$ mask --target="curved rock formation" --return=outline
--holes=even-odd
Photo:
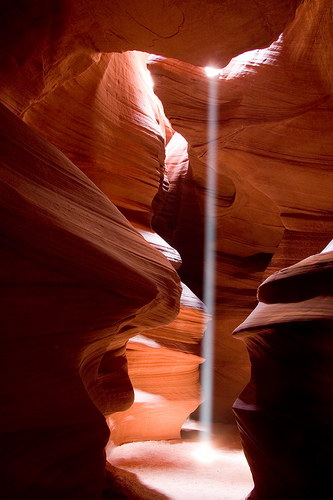
[[[295,19],[270,47],[246,53],[233,59],[217,76],[218,137],[207,139],[209,88],[208,79],[203,69],[180,61],[156,57],[149,60],[149,68],[155,82],[155,92],[160,98],[173,127],[188,141],[193,183],[197,192],[198,214],[203,213],[202,193],[205,189],[204,169],[209,167],[207,163],[207,143],[215,140],[218,151],[218,175],[220,180],[217,203],[218,221],[217,265],[218,269],[217,293],[216,368],[224,383],[216,386],[216,418],[228,418],[230,403],[245,382],[247,375],[247,363],[245,355],[230,338],[230,333],[255,305],[255,291],[272,255],[277,252],[268,274],[281,265],[286,257],[290,265],[304,256],[318,251],[331,238],[333,217],[332,206],[333,179],[332,164],[332,74],[326,69],[327,47],[332,40],[331,19],[329,1],[312,2],[306,1],[298,8]],[[185,269],[193,257],[190,238],[185,249],[183,241],[181,251]],[[234,201],[226,207],[221,185],[230,192],[231,182],[234,186]],[[232,393],[225,408],[219,396],[226,385]],[[176,233],[181,231],[182,222],[178,218]],[[169,242],[180,250],[172,236]],[[193,233],[193,241],[197,240],[198,235]],[[301,241],[302,247],[297,250],[297,246]],[[241,376],[240,365],[244,371]]]
[[[6,364],[2,363],[2,378],[6,383],[1,420],[2,446],[1,475],[7,479],[0,484],[3,498],[98,498],[103,487],[104,451],[109,432],[102,414],[124,408],[131,404],[133,396],[132,387],[128,378],[124,348],[129,337],[139,330],[172,320],[178,312],[179,282],[177,275],[162,254],[147,244],[100,190],[58,150],[39,137],[9,111],[1,106],[1,247],[2,269],[1,324],[3,353]],[[140,296],[136,291],[140,286]]]
[[[300,0],[263,0],[259,1],[237,0],[212,0],[203,4],[200,0],[157,0],[153,3],[149,0],[96,1],[58,0],[24,0],[20,2],[6,2],[1,6],[0,55],[1,64],[0,89],[2,100],[9,108],[18,113],[25,111],[29,106],[60,85],[83,72],[104,52],[123,52],[129,50],[138,50],[181,59],[197,64],[215,63],[222,67],[232,57],[246,50],[265,46],[274,40],[293,16]]]
[[[177,434],[182,419],[198,402],[197,368],[201,360],[197,351],[206,319],[201,306],[182,303],[178,317],[180,282],[174,269],[180,265],[179,250],[184,261],[181,277],[197,294],[201,295],[203,215],[208,142],[218,142],[218,207],[215,419],[231,420],[231,404],[250,373],[246,350],[229,335],[256,304],[255,291],[263,275],[321,249],[332,229],[332,72],[331,67],[332,21],[330,0],[155,0],[95,1],[91,0],[4,1],[0,8],[0,102],[13,112],[1,107],[1,257],[3,262],[2,339],[5,350],[2,379],[8,381],[3,398],[7,405],[2,416],[4,498],[99,499],[103,488],[104,448],[108,433],[103,414],[116,413],[115,440],[151,438],[146,428],[125,427],[122,418],[146,413],[151,400],[162,396],[156,382],[137,364],[149,356],[165,366],[150,366],[151,373],[165,377],[163,406],[171,413],[169,437]],[[289,280],[284,313],[276,303],[268,305],[276,322],[286,311],[290,321],[295,303],[306,305],[307,323],[300,316],[291,320],[309,334],[303,350],[315,380],[326,388],[326,375],[313,372],[316,361],[328,362],[313,337],[313,315],[331,300],[318,301],[315,296],[322,291],[322,278],[313,271],[298,281]],[[225,66],[218,79],[218,137],[206,139],[208,84],[203,68],[195,65]],[[128,50],[152,52],[171,59],[153,58],[150,62],[156,93],[160,96],[175,133],[146,79],[146,55]],[[140,333],[129,345],[130,372],[145,400],[128,410],[134,391],[128,378],[125,351],[127,340]],[[262,299],[273,302],[284,297],[278,276],[261,287]],[[278,459],[275,467],[286,475],[286,483],[293,492],[313,463],[300,460],[294,484]],[[178,379],[187,388],[178,392],[167,368],[178,358]],[[163,412],[154,404],[155,437],[161,437]],[[262,469],[255,463],[256,483],[264,491],[272,477],[261,478]],[[319,410],[328,411],[324,394],[312,393]],[[299,290],[311,275],[312,286],[300,300]],[[327,320],[317,336],[328,346]],[[157,238],[151,229],[152,215],[154,228],[168,241]],[[282,330],[292,336],[290,324],[283,322]],[[321,419],[323,440],[329,426]],[[319,422],[315,414],[304,423]],[[324,449],[312,442],[315,453]],[[297,464],[297,452],[289,463]],[[303,376],[310,375],[300,363]],[[300,266],[291,271],[299,276]]]
[[[128,52],[124,54],[104,54],[99,61],[75,79],[63,85],[25,113],[24,120],[62,150],[111,200],[140,232],[146,240],[163,253],[176,270],[181,264],[181,259],[177,251],[151,230],[152,203],[160,185],[163,185],[165,145],[173,132],[164,115],[162,107],[152,90],[146,65],[147,55],[136,52]],[[155,340],[154,347],[135,338],[128,344],[127,353],[131,380],[134,386],[136,397],[133,407],[123,414],[118,414],[110,419],[112,441],[118,444],[123,441],[179,437],[181,426],[190,413],[199,405],[198,366],[202,359],[188,352],[187,342],[195,342],[197,349],[205,326],[202,304],[195,310],[200,301],[192,299],[190,328],[184,328],[184,316],[188,315],[188,309],[182,305],[178,318],[166,328],[146,331],[143,324],[140,333]],[[178,381],[174,383],[173,377],[160,388],[161,374],[152,372],[149,361],[150,357],[166,361],[162,370],[166,377],[172,364]],[[136,372],[150,379],[149,383],[155,385],[156,407],[151,403],[153,396],[136,376]],[[185,381],[189,364],[193,373],[192,379]],[[148,405],[144,404],[143,391],[148,394]],[[164,340],[159,339],[162,331],[166,332]],[[129,418],[135,427],[130,431]],[[180,334],[184,342],[176,341]],[[159,408],[164,400],[164,411]],[[182,390],[176,388],[184,382]]]
[[[331,448],[333,409],[333,383],[332,315],[333,297],[332,277],[333,269],[333,251],[329,247],[326,252],[310,257],[269,277],[258,289],[259,304],[250,316],[235,331],[235,336],[244,340],[249,352],[252,365],[251,381],[239,397],[234,406],[243,442],[243,446],[254,477],[255,488],[249,498],[264,500],[324,498],[331,484]]]
[[[110,415],[109,422],[111,433],[111,439],[115,445],[133,441],[173,439],[179,439],[181,427],[190,414],[197,408],[204,396],[200,394],[198,365],[204,360],[200,357],[199,343],[204,333],[208,317],[204,311],[203,304],[184,284],[180,307],[180,313],[173,322],[165,326],[149,330],[142,335],[130,339],[126,353],[128,361],[129,375],[134,388],[134,403],[128,410]]]
[[[110,199],[135,226],[150,229],[151,209],[152,201],[158,189],[163,171],[165,153],[164,145],[170,132],[165,127],[162,107],[152,90],[146,65],[147,55],[136,52],[128,52],[124,54],[102,54],[101,59],[76,78],[65,83],[27,111],[23,120],[36,130],[57,147],[91,179]]]

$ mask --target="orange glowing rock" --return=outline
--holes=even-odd
[[[183,0],[65,1],[37,0],[33,2],[5,2],[0,9],[0,101],[15,114],[1,107],[1,242],[1,255],[4,295],[0,298],[4,357],[2,379],[7,381],[3,400],[8,402],[0,422],[4,438],[2,470],[7,479],[0,496],[91,499],[101,496],[104,479],[104,447],[109,433],[102,414],[113,414],[112,430],[114,441],[178,437],[180,424],[201,400],[198,384],[199,346],[207,317],[198,298],[186,290],[179,311],[180,281],[174,268],[197,295],[201,296],[203,217],[206,172],[208,84],[203,66],[223,67],[218,83],[220,108],[218,138],[219,159],[217,213],[218,218],[215,419],[230,420],[232,402],[250,374],[246,349],[229,334],[256,305],[256,288],[264,275],[320,250],[332,229],[332,21],[330,0],[262,0],[256,3],[245,0]],[[330,315],[331,299],[317,300],[323,278],[311,274],[311,286],[296,308],[293,300],[311,273],[296,268],[283,280],[272,278],[261,287],[260,305],[249,321],[264,317],[270,330],[267,311],[274,322],[285,314],[297,322],[304,314],[310,335],[314,318]],[[329,414],[324,393],[327,387],[325,375],[310,372],[319,388],[319,414]],[[171,125],[153,91],[145,66],[148,55],[131,50],[156,53],[149,62],[157,95],[161,98]],[[283,295],[288,284],[286,310],[274,302]],[[135,388],[135,404],[130,408],[134,392],[127,373],[126,343],[129,369]],[[325,328],[321,333],[324,345],[330,346]],[[322,353],[315,341],[313,351]]]
[[[205,330],[208,318],[204,310],[202,302],[184,285],[181,300],[180,311],[176,319],[170,324],[149,330],[138,336],[131,339],[127,345],[127,354],[129,375],[135,392],[133,405],[127,410],[111,415],[108,420],[111,431],[111,441],[117,445],[127,442],[136,441],[168,439],[179,439],[181,427],[190,414],[196,409],[204,396],[200,394],[198,365],[204,360],[200,357],[199,343]]]
[[[220,67],[225,65],[231,57],[253,48],[266,46],[274,40],[293,16],[300,0],[264,0],[259,3],[250,3],[246,0],[213,0],[208,3],[197,0],[186,1],[182,0],[124,0],[117,2],[86,0],[64,0],[60,6],[55,7],[52,0],[35,0],[21,5],[9,1],[1,6],[0,15],[2,22],[0,33],[1,60],[0,91],[2,102],[16,113],[20,114],[57,87],[82,73],[104,53],[138,50],[188,61],[194,64],[206,65],[215,63]]]
[[[191,216],[200,221],[204,212],[205,174],[208,142],[216,139],[218,151],[218,177],[217,222],[218,226],[217,301],[216,340],[215,344],[217,380],[215,386],[215,418],[231,418],[230,405],[250,375],[246,352],[230,337],[232,331],[256,305],[256,289],[271,258],[276,253],[268,273],[318,251],[330,240],[333,227],[332,195],[333,189],[332,160],[333,156],[332,127],[332,77],[330,69],[325,70],[332,40],[331,19],[329,2],[324,1],[304,2],[298,9],[294,20],[270,47],[245,53],[231,60],[217,78],[219,111],[217,138],[207,138],[207,104],[209,100],[209,80],[203,68],[172,59],[151,58],[148,63],[155,83],[154,90],[161,100],[172,125],[189,143],[189,167],[186,181],[179,177],[179,186],[191,190],[191,212],[186,213],[184,205],[169,239],[164,228],[166,220],[162,213],[154,226],[182,255],[184,275],[180,269],[180,276],[200,295],[199,282],[203,268],[193,264],[193,242],[200,256],[200,235],[197,228],[188,225]],[[180,237],[183,228],[187,239]]]

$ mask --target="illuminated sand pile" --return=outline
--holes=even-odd
[[[107,449],[107,456],[112,465],[109,469],[114,484],[118,486],[118,491],[125,491],[127,498],[149,500],[201,500],[205,498],[212,500],[242,500],[253,487],[251,475],[243,453],[240,446],[239,438],[234,426],[215,426],[211,429],[214,435],[214,447],[204,452],[199,441],[184,439],[186,441],[133,443],[113,448]],[[117,491],[111,487],[105,498],[111,498]]]

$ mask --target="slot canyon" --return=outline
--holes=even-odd
[[[153,500],[320,500],[330,496],[333,435],[333,94],[333,6],[331,0],[3,0],[0,5],[1,42],[0,87],[0,141],[1,375],[1,500],[103,500],[116,499]],[[200,410],[208,400],[213,440],[235,489],[221,476],[215,461],[204,464],[188,458],[205,434]],[[207,265],[207,226],[214,224],[214,241],[208,244],[214,262],[213,309],[208,308],[205,292]],[[139,462],[155,474],[151,484],[135,472]],[[209,326],[213,330],[210,361],[202,352]],[[206,366],[210,366],[210,398],[202,381]],[[206,183],[209,172],[215,176],[214,197]],[[164,477],[169,469],[168,486],[158,488]],[[208,201],[214,204],[213,212],[207,211]],[[214,128],[209,111],[214,107]]]

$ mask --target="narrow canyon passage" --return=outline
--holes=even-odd
[[[0,333],[1,337],[0,496],[6,500],[62,500],[155,499],[190,500],[307,500],[325,497],[325,488],[329,486],[333,407],[332,381],[333,235],[332,12],[331,0],[121,0],[12,0],[0,5]],[[212,444],[214,453],[208,456],[204,446]]]

